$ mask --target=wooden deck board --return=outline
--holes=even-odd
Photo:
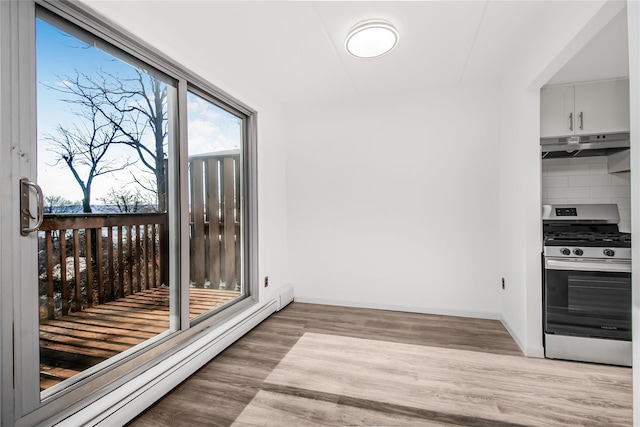
[[[89,323],[69,322],[62,320],[58,320],[55,325],[42,324],[39,331],[54,332],[52,333],[58,332],[73,335],[79,332],[79,336],[83,336],[83,334],[95,334],[96,338],[100,336],[107,340],[106,336],[122,337],[123,336],[147,339],[152,337],[156,333],[140,330],[133,330],[121,328],[111,328],[104,326],[95,326]]]
[[[136,294],[55,319],[40,321],[40,345],[41,349],[40,382],[41,391],[46,389],[86,369],[161,333],[169,328],[169,288],[161,287],[142,291]],[[239,296],[239,291],[205,289],[190,289],[190,317],[194,317],[225,303]]]

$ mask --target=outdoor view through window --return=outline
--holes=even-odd
[[[190,302],[189,313],[191,318],[242,295],[246,292],[242,279],[242,242],[241,223],[242,201],[241,160],[242,120],[192,92],[187,92],[189,124],[188,122],[190,232]]]
[[[170,170],[177,154],[177,93],[175,81],[76,29],[46,17],[36,19],[37,131],[37,180],[43,191],[45,214],[38,236],[40,339],[40,389],[49,394],[64,388],[69,378],[80,379],[133,352],[151,339],[170,330],[172,294],[168,289],[179,285],[170,281],[169,239],[172,235],[169,202],[179,195],[170,193]],[[241,160],[242,120],[199,96],[189,93],[187,106],[188,116],[190,254],[190,317],[194,317],[239,297],[244,292],[241,280]]]

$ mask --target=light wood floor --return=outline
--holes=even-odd
[[[631,426],[632,388],[631,369],[591,364],[525,358],[501,324],[495,321],[293,303],[255,328],[132,422],[132,426],[251,426],[347,425],[470,426]]]

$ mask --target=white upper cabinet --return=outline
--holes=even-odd
[[[573,135],[575,129],[574,125],[575,121],[574,114],[574,85],[568,85],[566,86],[560,86],[546,87],[541,89],[541,137],[545,137],[567,135]]]
[[[584,84],[576,84],[575,90],[576,135],[622,132],[630,131],[629,80],[613,80],[603,82]]]
[[[554,137],[576,135],[600,134],[620,132],[629,132],[630,127],[629,106],[629,80],[611,80],[607,81],[541,88],[541,137]]]

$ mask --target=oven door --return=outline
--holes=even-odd
[[[623,340],[631,340],[631,264],[629,260],[606,260],[565,258],[557,259],[546,257],[545,262],[545,304],[544,311],[545,333],[550,334]]]

